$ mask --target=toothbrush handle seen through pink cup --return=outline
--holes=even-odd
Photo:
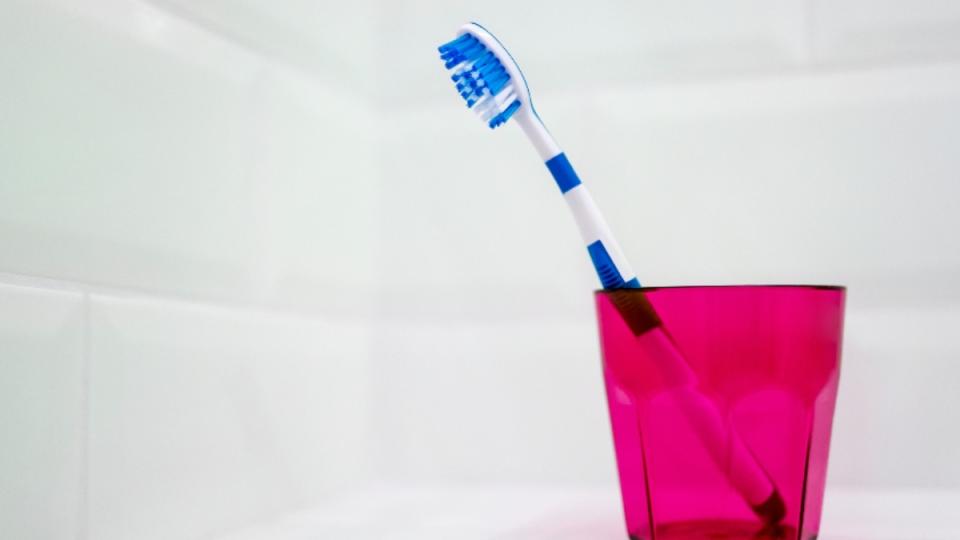
[[[767,538],[810,540],[818,535],[831,427],[838,380],[845,290],[840,287],[790,286],[737,286],[653,288],[595,293],[603,353],[603,366],[628,533],[634,539]],[[641,295],[663,327],[658,332],[682,353],[682,362],[664,361],[664,345],[634,332],[622,315],[622,294]],[[766,489],[761,485],[749,486],[750,478],[769,478],[783,496],[783,521],[775,527],[761,519],[745,499],[750,490]],[[743,469],[760,466],[763,472]]]

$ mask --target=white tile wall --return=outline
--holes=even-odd
[[[370,289],[374,208],[370,111],[359,97],[342,88],[333,88],[144,2],[119,5],[107,2],[84,5],[15,2],[0,23],[5,42],[0,53],[0,69],[5,75],[0,152],[0,236],[5,248],[0,255],[0,267],[9,271],[183,295],[250,302],[289,303],[327,313],[369,312],[369,308],[347,294],[332,294],[331,279],[348,288]]]
[[[582,156],[588,177],[597,177],[596,195],[625,234],[628,253],[650,260],[648,283],[841,280],[853,288],[852,302],[885,302],[911,295],[914,301],[957,301],[960,290],[950,284],[943,272],[960,267],[960,241],[943,233],[960,227],[960,187],[955,180],[960,161],[951,144],[960,134],[960,71],[955,65],[780,78],[700,85],[695,88],[634,89],[598,94],[594,101],[598,117],[583,130],[568,130],[572,155]]]
[[[362,326],[140,298],[119,298],[97,294],[91,300],[90,537],[100,539],[153,538],[196,538],[271,517],[367,479],[365,445],[369,396],[366,384],[368,331]]]
[[[162,41],[171,21],[161,18],[153,30],[141,30],[132,24],[122,31],[107,27],[91,17],[45,4],[13,4],[11,13],[0,22],[5,41],[0,57],[7,99],[0,101],[5,125],[0,146],[0,217],[5,248],[0,256],[3,268],[15,272],[127,286],[222,295],[252,286],[249,268],[257,257],[252,245],[254,196],[246,188],[245,174],[250,165],[250,83],[261,64],[255,57],[236,49],[216,61],[225,71],[192,59],[190,50],[221,46],[216,37],[197,32],[181,48],[171,51],[151,42],[151,31]]]
[[[799,75],[684,85],[625,86],[605,91],[546,94],[537,107],[595,195],[642,279],[647,284],[840,281],[851,286],[853,304],[958,303],[960,295],[952,277],[960,266],[960,240],[946,232],[960,228],[960,185],[955,181],[960,159],[952,142],[960,137],[960,67],[945,65],[831,74]],[[567,211],[544,167],[513,125],[491,133],[452,99],[434,105],[407,108],[392,114],[384,150],[383,256],[397,279],[411,286],[386,289],[386,309],[405,317],[413,313],[484,317],[540,317],[581,318],[590,310],[587,290],[596,284]]]
[[[960,347],[953,336],[960,321],[960,305],[925,308],[906,306],[851,311],[847,316],[844,357],[829,475],[835,484],[873,488],[885,486],[956,489],[960,484],[960,465],[957,461],[956,400],[960,392],[960,384],[956,364],[960,354]]]
[[[387,316],[402,318],[454,317],[486,320],[549,317],[559,308],[561,317],[588,309],[582,290],[568,285],[579,283],[589,288],[593,284],[578,235],[555,188],[538,159],[515,127],[493,133],[459,103],[451,100],[437,106],[404,108],[385,117],[382,159],[381,253],[384,268],[390,268],[390,279],[383,284],[381,306]]]
[[[590,321],[580,324],[514,322],[484,323],[396,323],[377,331],[374,356],[381,362],[372,374],[378,406],[373,418],[382,477],[390,481],[433,484],[454,483],[509,483],[513,482],[614,483],[616,474],[606,409],[596,334]]]
[[[83,320],[82,294],[76,291],[49,289],[0,283],[0,415],[0,538],[58,539],[74,537],[83,520],[84,392]]]
[[[257,157],[249,173],[254,208],[252,217],[256,225],[251,243],[255,244],[256,261],[253,266],[259,299],[304,310],[358,319],[368,316],[376,310],[372,303],[375,288],[381,278],[376,249],[379,218],[378,213],[377,166],[374,146],[378,138],[375,120],[367,103],[356,96],[333,91],[302,73],[288,69],[273,68],[265,72],[255,91],[258,102],[251,153]]]
[[[371,65],[360,48],[346,54],[329,46],[342,38],[326,31],[327,76],[286,54],[297,38],[276,50],[260,46],[260,39],[174,4],[104,0],[81,4],[48,0],[8,3],[0,20],[0,67],[4,87],[0,113],[0,271],[16,273],[0,279],[39,287],[31,297],[2,295],[1,385],[18,384],[4,394],[7,449],[0,456],[5,478],[0,536],[18,538],[185,538],[228,530],[312,501],[369,478],[367,355],[376,263],[375,132],[363,74]],[[91,317],[83,319],[78,292],[75,325],[60,333],[48,297],[57,298],[69,288],[95,294]],[[89,418],[80,391],[87,375],[93,383]],[[84,339],[90,342],[89,372],[80,364]],[[88,438],[78,431],[85,421],[92,426]],[[38,433],[29,421],[49,424]]]
[[[286,64],[310,70],[316,78],[328,86],[352,92],[359,90],[365,95],[370,95],[377,71],[373,61],[379,46],[375,23],[380,17],[380,2],[373,0],[352,1],[347,9],[341,4],[303,0],[291,0],[280,3],[254,0],[215,0],[200,2],[185,0],[154,0],[155,4],[218,34],[225,35],[249,48],[265,54],[275,63]]]
[[[487,26],[509,45],[535,90],[603,87],[630,81],[658,79],[685,79],[793,68],[805,59],[808,53],[805,2],[794,0],[774,4],[755,0],[739,0],[721,4],[699,0],[664,3],[648,1],[604,0],[563,6],[544,0],[519,4],[508,0],[489,1],[480,6],[458,2],[424,2],[407,0],[384,2],[378,34],[382,40],[380,97],[387,104],[433,101],[445,95],[455,95],[444,78],[438,75],[440,68],[434,52],[439,44],[454,37],[459,25],[474,19]]]
[[[834,1],[812,0],[810,10],[812,45],[818,61],[829,63],[868,63],[954,61],[960,56],[960,5],[950,0],[924,0],[908,2],[893,0],[844,0]]]

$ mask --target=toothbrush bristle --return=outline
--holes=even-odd
[[[504,124],[514,115],[521,106],[509,73],[495,54],[473,35],[466,33],[439,47],[440,58],[444,62],[445,68],[452,71],[451,79],[454,83],[457,91],[464,100],[469,108],[473,108],[483,121],[492,129]]]

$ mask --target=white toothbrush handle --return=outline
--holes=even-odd
[[[555,140],[545,127],[540,119],[528,108],[522,108],[516,113],[514,117],[536,149],[542,160],[545,162],[563,152]]]
[[[635,288],[641,286],[614,236],[586,187],[582,183],[559,146],[536,115],[523,108],[515,117],[552,174],[570,208],[587,249],[604,289],[619,288]]]

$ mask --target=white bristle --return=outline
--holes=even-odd
[[[485,122],[487,122],[495,116],[500,113],[499,109],[492,107],[484,111],[481,115],[480,113],[480,118]]]
[[[474,110],[479,114],[485,113],[487,110],[492,109],[497,107],[493,98],[487,91],[483,96],[474,106]]]
[[[499,107],[495,104],[494,100],[488,97],[482,107],[476,111],[479,116],[484,119],[488,119],[494,115],[499,113]]]
[[[498,106],[501,110],[505,109],[516,99],[517,95],[512,85],[508,84],[495,97]]]

